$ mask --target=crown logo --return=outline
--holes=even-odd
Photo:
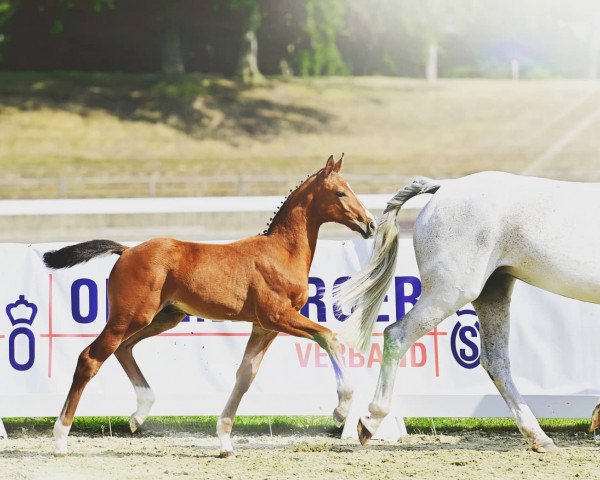
[[[6,306],[6,312],[11,323],[15,326],[22,323],[32,325],[37,313],[37,306],[34,304],[29,302],[25,299],[24,295],[20,295],[17,301]]]

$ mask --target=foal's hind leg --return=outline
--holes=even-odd
[[[235,457],[230,436],[237,409],[243,396],[249,388],[256,375],[265,354],[278,332],[266,330],[258,325],[254,324],[243,358],[236,375],[236,382],[227,403],[220,416],[217,425],[217,432],[221,446],[220,453],[220,457],[225,458]]]
[[[80,354],[70,389],[63,408],[54,426],[53,432],[55,443],[55,455],[67,455],[67,437],[71,427],[76,409],[84,389],[90,380],[98,371],[107,358],[118,348],[122,341],[149,323],[154,313],[145,308],[138,314],[119,315],[118,308],[113,308],[106,326],[97,338]],[[147,301],[151,305],[155,302]]]
[[[151,323],[124,341],[114,353],[132,383],[137,399],[137,410],[131,415],[129,424],[132,433],[136,431],[145,421],[155,400],[154,393],[141,371],[133,355],[133,347],[142,340],[159,334],[176,326],[187,315],[173,306],[167,306],[160,311],[153,319]]]
[[[121,342],[124,336],[124,331],[120,329],[114,329],[111,325],[107,325],[100,335],[86,348],[82,352],[79,357],[71,386],[66,401],[53,429],[55,444],[55,455],[66,455],[67,451],[67,438],[78,403],[85,387],[91,378],[95,376],[101,366],[108,357],[113,353]]]
[[[533,444],[533,449],[538,452],[552,451],[556,449],[552,440],[544,433],[535,417],[516,388],[512,378],[508,350],[510,323],[509,314],[510,298],[515,280],[512,276],[496,273],[489,279],[477,300],[472,302],[479,317],[481,330],[481,364],[487,372],[503,397],[516,420],[519,429]]]

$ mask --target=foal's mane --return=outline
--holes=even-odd
[[[300,181],[300,183],[290,190],[287,196],[285,196],[281,202],[274,211],[272,218],[271,216],[268,223],[267,221],[266,227],[258,236],[266,235],[270,232],[271,228],[282,215],[282,209],[288,202],[291,196],[301,187],[306,184],[311,177],[317,175],[320,171],[314,174],[308,174],[307,177]]]

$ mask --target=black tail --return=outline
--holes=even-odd
[[[81,263],[86,262],[99,255],[110,253],[114,253],[120,255],[129,247],[127,247],[111,240],[93,240],[65,247],[58,250],[46,252],[43,257],[44,262],[46,266],[53,269],[68,268]]]

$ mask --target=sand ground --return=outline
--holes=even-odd
[[[444,435],[409,435],[397,443],[373,442],[363,448],[355,441],[338,439],[326,434],[314,436],[292,435],[234,437],[237,459],[218,459],[218,439],[210,436],[187,433],[145,434],[133,436],[96,437],[84,435],[70,436],[70,455],[64,459],[52,456],[51,436],[22,432],[0,442],[0,479],[141,479],[186,478],[218,479],[317,478],[321,480],[345,478],[376,478],[381,479],[414,478],[475,479],[483,478],[528,479],[600,478],[598,459],[600,447],[590,436],[580,433],[560,433],[552,435],[560,449],[552,454],[538,454],[530,450],[518,433],[493,433],[482,431],[470,431]]]

